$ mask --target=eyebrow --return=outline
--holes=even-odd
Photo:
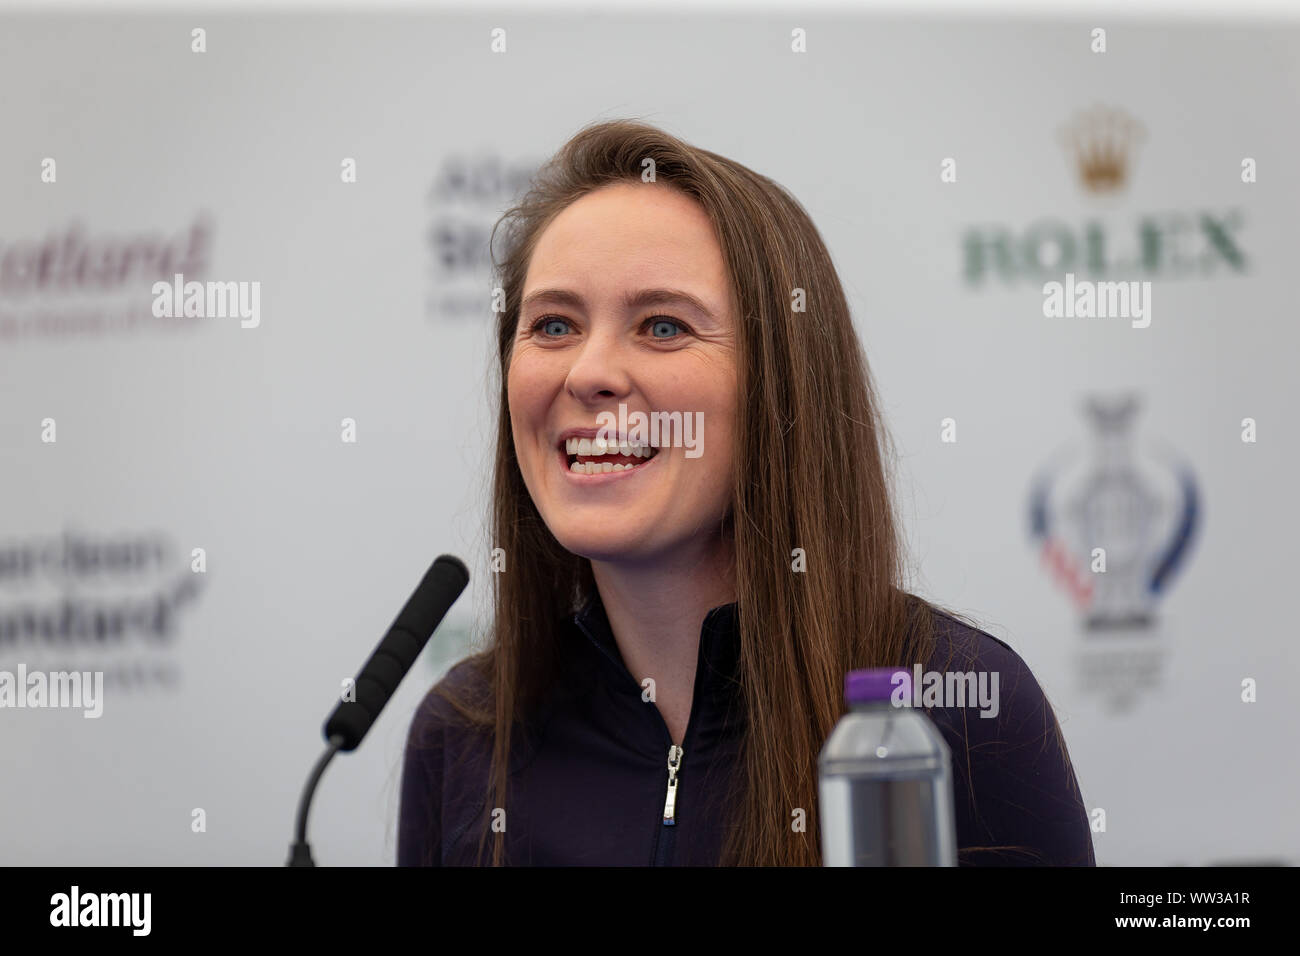
[[[716,314],[697,297],[681,290],[662,288],[628,292],[622,302],[627,309],[636,309],[649,306],[685,303],[711,320],[717,321]],[[546,302],[580,309],[585,308],[585,302],[581,296],[571,290],[563,289],[542,289],[530,293],[521,303],[521,310],[538,303]]]

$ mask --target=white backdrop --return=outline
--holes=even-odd
[[[902,456],[899,491],[921,592],[974,616],[1028,660],[1060,716],[1088,807],[1104,810],[1106,829],[1094,836],[1099,863],[1123,865],[1298,859],[1295,651],[1289,606],[1296,534],[1296,227],[1300,33],[1293,26],[1113,22],[1096,54],[1088,21],[868,18],[853,16],[490,14],[3,15],[0,34],[0,668],[104,670],[104,713],[0,708],[0,862],[16,864],[282,864],[301,785],[320,748],[321,721],[435,555],[448,550],[471,564],[472,587],[357,753],[337,759],[319,790],[310,830],[319,864],[391,864],[402,741],[417,699],[484,625],[488,578],[483,496],[491,443],[488,230],[529,172],[583,125],[601,118],[639,117],[777,179],[807,207],[837,260]],[[1152,528],[1110,549],[1114,579],[1142,585],[1178,527],[1177,467],[1195,483],[1192,531],[1146,625],[1096,631],[1052,574],[1029,524],[1034,481],[1047,474],[1054,543],[1086,561],[1099,527]],[[1044,318],[1042,283],[1106,260],[1105,278],[1152,282],[1152,321]],[[261,283],[261,323],[150,318],[150,285],[179,262],[193,279]],[[1119,189],[1097,190],[1060,132],[1093,106],[1132,119],[1142,132],[1112,150]],[[1138,397],[1128,435],[1103,470],[1083,402]],[[206,29],[206,53],[190,52],[194,27]],[[1069,523],[1078,513],[1101,516],[1088,532]],[[341,441],[342,419],[356,420],[357,442]],[[1257,703],[1241,701],[1244,679],[1257,680]],[[494,27],[506,29],[506,52],[491,52]],[[806,29],[806,53],[791,51],[793,29]],[[192,573],[193,549],[205,549],[206,573]],[[340,181],[346,158],[356,160],[357,182]],[[1244,418],[1256,420],[1257,441],[1242,442]],[[1257,163],[1257,182],[1242,182],[1244,159]]]

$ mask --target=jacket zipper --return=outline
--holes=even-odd
[[[676,839],[676,802],[680,780],[679,775],[684,754],[684,748],[670,743],[668,755],[668,779],[661,825],[657,827],[654,848],[652,855],[652,866],[669,866],[674,853]]]
[[[655,866],[665,866],[672,853],[675,842],[676,825],[675,814],[681,764],[684,757],[684,746],[674,745],[666,723],[659,714],[665,737],[669,740],[668,765],[668,780],[661,826],[656,829],[655,847],[652,856]],[[615,658],[597,641],[593,641],[601,653],[621,670],[638,694],[641,690],[640,685],[622,663]],[[697,669],[696,686],[693,690],[692,708],[683,737],[683,745],[689,741],[690,732],[699,696],[699,684],[700,676]],[[705,639],[702,628],[701,640]],[[705,626],[709,619],[706,615]]]
[[[675,806],[677,794],[678,782],[677,776],[684,753],[683,748],[673,744],[669,749],[668,762],[668,785],[663,814],[663,825],[670,826],[675,826]]]

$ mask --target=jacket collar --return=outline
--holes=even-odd
[[[707,614],[702,624],[697,669],[697,685],[712,699],[730,698],[738,690],[737,675],[740,648],[737,605],[733,602],[712,608]],[[572,620],[577,628],[604,657],[639,687],[639,683],[627,670],[617,646],[606,612],[598,592],[594,591]]]

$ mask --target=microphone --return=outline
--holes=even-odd
[[[344,700],[335,709],[324,726],[324,736],[327,741],[336,736],[343,737],[339,750],[350,752],[356,748],[413,664],[446,613],[468,584],[469,574],[464,564],[455,556],[443,555],[436,559],[374,652],[355,679],[355,700]]]
[[[468,584],[469,573],[463,562],[454,556],[445,554],[436,559],[354,681],[353,699],[341,701],[327,720],[322,730],[329,746],[317,763],[300,800],[295,841],[292,845],[288,866],[314,866],[306,839],[307,814],[317,785],[327,765],[337,752],[355,750],[424,648],[444,616]]]

